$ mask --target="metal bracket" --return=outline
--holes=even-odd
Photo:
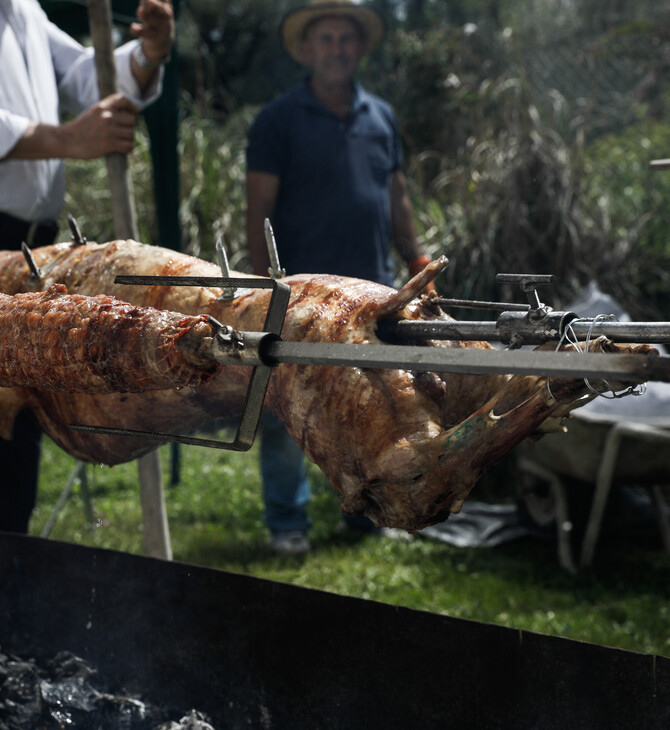
[[[528,299],[528,304],[451,299],[437,299],[438,304],[450,305],[476,309],[503,310],[495,322],[487,321],[476,322],[464,321],[421,321],[379,322],[378,332],[382,338],[397,339],[482,339],[501,342],[516,350],[524,345],[535,345],[561,339],[567,328],[578,317],[575,313],[567,311],[555,311],[540,300],[536,287],[540,285],[551,285],[554,281],[554,275],[516,274],[496,274],[496,281],[503,283],[518,283]]]
[[[518,274],[508,274],[500,273],[496,275],[496,281],[503,283],[519,283],[521,290],[527,295],[530,311],[531,318],[540,317],[549,308],[540,301],[536,286],[541,284],[550,285],[554,283],[554,275]]]
[[[253,367],[246,395],[245,404],[237,429],[234,440],[230,442],[158,432],[74,424],[70,424],[70,428],[77,431],[115,436],[138,437],[164,442],[175,442],[238,451],[247,451],[253,444],[258,426],[273,365],[260,364]],[[197,277],[157,276],[120,276],[115,277],[115,283],[135,285],[204,286],[273,289],[264,324],[264,334],[280,336],[291,293],[289,286],[274,279],[253,278]]]
[[[554,275],[518,274],[501,274],[496,274],[496,280],[501,283],[518,283],[521,289],[527,296],[529,308],[526,314],[503,312],[500,316],[496,326],[501,335],[501,341],[509,345],[513,349],[532,343],[540,331],[543,338],[547,341],[560,338],[570,322],[578,317],[573,312],[556,312],[549,306],[544,304],[540,299],[536,287],[540,285],[552,285],[554,281]]]

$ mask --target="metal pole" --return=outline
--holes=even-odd
[[[158,451],[154,450],[137,461],[140,485],[144,533],[144,550],[146,554],[167,559],[172,557],[162,481],[161,466]],[[89,25],[95,52],[95,61],[100,97],[104,98],[119,91],[113,51],[111,5],[109,0],[88,0]],[[127,156],[120,154],[110,154],[106,159],[111,195],[112,211],[115,235],[120,238],[139,239]]]
[[[86,467],[86,463],[81,461],[77,461],[74,469],[71,474],[65,487],[61,493],[51,514],[40,533],[40,537],[48,538],[55,524],[60,513],[64,507],[71,493],[77,478],[84,479]],[[90,504],[88,510],[85,508],[87,522],[90,509]]]
[[[495,321],[439,320],[418,320],[380,321],[378,331],[383,338],[406,340],[468,340],[507,341],[514,332],[518,332],[523,338],[524,344],[537,345],[559,340],[562,333],[557,328],[549,326],[542,321],[535,323],[527,319],[525,315],[519,314]],[[614,342],[633,343],[665,344],[670,343],[670,322],[621,322],[604,319],[577,319],[569,322],[570,328],[579,340],[594,339],[603,335]],[[504,321],[505,327],[499,326]]]

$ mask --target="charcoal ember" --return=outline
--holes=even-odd
[[[17,657],[0,654],[0,730],[38,730],[41,726],[34,722],[42,715],[43,704],[39,690],[39,675],[36,665],[30,660],[24,660]]]
[[[31,658],[26,659],[0,653],[0,730],[61,730],[66,727],[75,730],[214,730],[205,715],[194,710],[185,713],[158,707],[129,695],[122,690],[112,691],[97,671],[81,658],[69,652],[60,652],[50,660],[41,664]]]
[[[172,721],[168,723],[160,725],[156,730],[215,730],[213,726],[209,723],[207,716],[193,709],[178,722]]]

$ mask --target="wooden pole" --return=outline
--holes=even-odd
[[[157,449],[138,460],[138,471],[140,484],[144,537],[144,553],[151,556],[171,559],[172,555],[162,481],[161,465]],[[109,0],[88,0],[89,25],[95,52],[95,61],[100,97],[104,98],[119,91],[113,51],[111,6]],[[127,156],[118,153],[108,155],[106,159],[111,196],[113,221],[116,237],[137,240],[139,236]]]
[[[104,98],[119,91],[113,51],[111,6],[109,0],[88,0],[89,25],[95,53],[95,62],[100,98]],[[112,211],[115,235],[121,238],[137,240],[139,236],[137,228],[136,216],[127,156],[121,153],[114,153],[106,156],[106,161],[110,186]]]

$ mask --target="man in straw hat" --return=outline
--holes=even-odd
[[[291,57],[310,71],[305,81],[263,108],[251,128],[247,153],[247,236],[254,272],[267,276],[269,264],[264,231],[264,218],[271,219],[282,267],[289,273],[326,273],[357,277],[393,286],[392,244],[415,274],[430,261],[418,248],[412,210],[401,168],[403,154],[395,116],[389,104],[364,90],[354,79],[360,60],[380,44],[385,30],[382,18],[375,9],[346,0],[312,0],[311,4],[290,11],[282,21],[280,31],[284,47]],[[279,553],[298,554],[310,549],[306,535],[310,525],[306,509],[311,496],[302,453],[275,418],[265,416],[261,433],[261,461],[267,524],[272,534],[272,544]],[[351,519],[345,524],[373,529],[369,520],[363,526]]]

